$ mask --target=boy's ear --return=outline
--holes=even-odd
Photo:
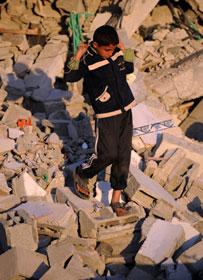
[[[98,47],[98,43],[97,42],[93,42],[93,47],[96,49]]]

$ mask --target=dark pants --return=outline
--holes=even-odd
[[[127,185],[127,180],[129,169],[131,151],[132,131],[132,115],[131,110],[123,113],[112,117],[100,119],[97,120],[97,128],[96,135],[95,152],[90,158],[77,169],[79,176],[83,178],[91,178],[97,174],[112,163],[110,180],[112,188],[116,190],[120,190],[124,189]]]

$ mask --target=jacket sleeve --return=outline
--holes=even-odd
[[[134,50],[129,48],[127,49],[125,49],[124,52],[124,58],[126,70],[126,74],[130,74],[130,73],[134,72]]]
[[[67,82],[76,82],[80,80],[83,76],[82,71],[82,66],[80,61],[74,59],[70,61],[67,66],[64,73],[64,80]]]

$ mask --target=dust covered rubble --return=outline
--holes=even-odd
[[[160,138],[158,142],[147,138],[143,135],[133,137],[133,148],[128,185],[124,197],[132,208],[131,212],[127,217],[117,218],[108,205],[109,184],[100,181],[97,187],[97,194],[101,186],[100,195],[88,201],[83,200],[75,195],[72,189],[71,174],[74,167],[92,152],[94,145],[93,135],[89,118],[85,113],[87,109],[82,104],[83,99],[78,92],[80,86],[71,88],[77,96],[72,99],[71,92],[66,90],[58,91],[53,86],[56,82],[56,76],[62,76],[68,39],[64,36],[58,35],[60,15],[74,8],[85,9],[82,1],[70,2],[57,0],[56,5],[60,12],[50,11],[51,2],[27,1],[24,10],[22,1],[15,1],[20,5],[11,5],[10,1],[3,8],[1,24],[5,24],[17,11],[26,16],[29,22],[42,24],[44,33],[51,36],[46,44],[29,47],[26,36],[3,35],[1,42],[5,55],[1,61],[1,74],[3,85],[1,89],[0,168],[0,252],[0,279],[73,279],[138,279],[191,279],[195,277],[201,278],[203,273],[202,258],[202,197],[203,191],[202,154],[202,144],[184,136],[178,127],[170,128],[159,134]],[[194,99],[191,95],[175,102],[168,108],[164,108],[165,102],[150,93],[145,94],[144,104],[150,112],[156,115],[155,108],[161,107],[158,116],[169,113],[172,108],[186,100]],[[164,67],[164,63],[156,64],[157,67],[147,65],[148,61],[143,59],[139,65],[143,65],[140,72],[149,67],[150,71]],[[47,49],[53,58],[59,53],[54,63],[47,57]],[[192,62],[188,61],[193,70],[201,61]],[[195,48],[191,52],[199,50],[199,42],[194,41]],[[184,36],[180,43],[190,43]],[[13,28],[17,28],[18,20],[13,21]],[[148,45],[145,39],[140,46]],[[185,75],[185,70],[180,69],[181,75]],[[95,10],[100,1],[95,1]],[[164,92],[160,90],[159,94],[164,96]],[[29,14],[34,7],[35,13]],[[90,1],[83,1],[88,6]],[[164,55],[160,49],[159,55]],[[170,60],[170,65],[176,61]],[[75,115],[81,111],[80,116]]]

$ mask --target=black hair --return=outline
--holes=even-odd
[[[115,29],[111,26],[107,25],[103,25],[96,29],[93,36],[93,41],[97,43],[100,46],[107,46],[111,44],[113,45],[117,45],[119,42],[119,38],[117,33]]]

